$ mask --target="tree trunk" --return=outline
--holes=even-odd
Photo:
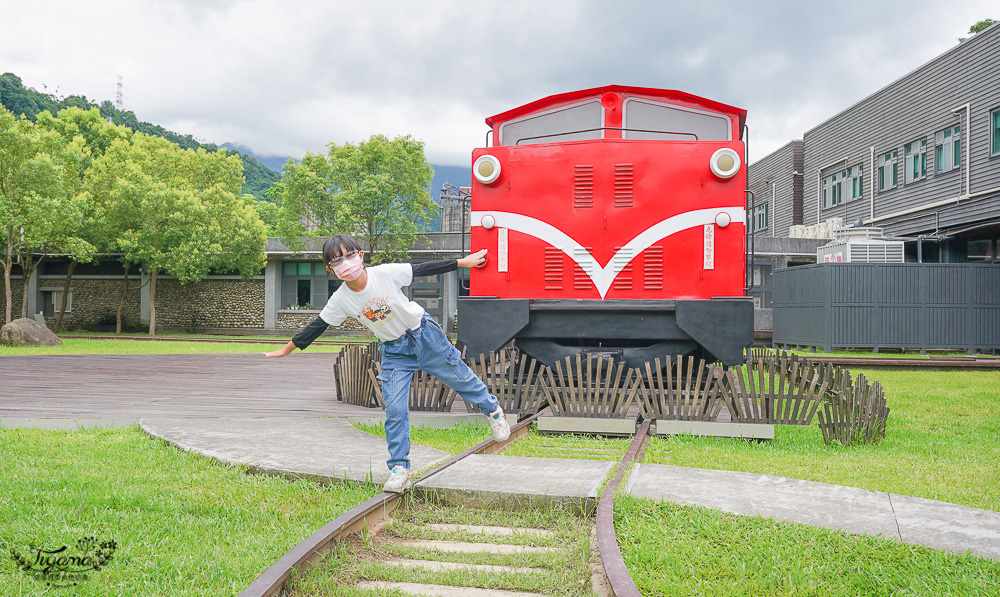
[[[116,316],[116,334],[119,335],[122,333],[122,314],[127,294],[129,282],[128,269],[131,265],[126,263],[124,270],[124,284],[119,303]]]
[[[5,324],[11,322],[12,318],[12,297],[11,276],[12,262],[4,262],[4,274],[5,296]]]
[[[12,298],[11,275],[13,263],[13,250],[12,241],[13,229],[8,227],[6,243],[7,244],[6,259],[3,263],[4,271],[5,295],[5,324],[12,322]]]
[[[57,316],[53,331],[53,333],[59,333],[62,323],[67,305],[71,278],[74,270],[77,264],[77,260],[73,260],[70,264],[64,283],[59,312]]]
[[[152,270],[150,273],[149,285],[150,283],[149,296],[149,312],[150,310],[149,336],[155,336],[155,294],[156,288],[157,270]]]
[[[28,318],[28,307],[29,285],[31,276],[33,272],[29,270],[26,264],[22,260],[22,301],[21,318]]]

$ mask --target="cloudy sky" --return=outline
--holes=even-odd
[[[989,16],[1000,21],[1000,5],[994,0],[827,1],[713,2],[696,1],[498,0],[353,1],[323,0],[123,0],[23,2],[4,0],[0,6],[0,71],[17,73],[28,87],[59,95],[82,94],[93,100],[115,100],[119,74],[123,80],[123,104],[140,118],[208,142],[243,144],[260,156],[296,156],[323,150],[329,142],[359,141],[373,134],[410,134],[424,142],[428,160],[439,165],[468,165],[471,150],[485,142],[485,117],[555,93],[610,84],[673,88],[745,108],[751,129],[751,160],[757,159],[955,45],[973,23]]]

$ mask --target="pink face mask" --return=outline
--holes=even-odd
[[[351,281],[356,280],[361,274],[364,268],[363,263],[360,256],[355,256],[345,260],[341,264],[334,268],[334,272],[340,280]]]

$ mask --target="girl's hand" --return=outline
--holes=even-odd
[[[467,268],[476,267],[481,267],[485,264],[487,249],[483,249],[458,260],[458,266]]]

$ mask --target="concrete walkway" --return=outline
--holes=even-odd
[[[738,514],[766,517],[861,534],[877,535],[956,553],[970,551],[976,555],[1000,560],[1000,512],[971,508],[938,501],[768,475],[689,468],[639,463],[633,470],[625,490],[633,496],[720,509]],[[354,429],[346,419],[328,418],[180,419],[141,419],[143,430],[181,447],[229,463],[244,463],[258,470],[294,477],[363,481],[370,475],[377,483],[388,477],[385,462],[388,456],[384,440]],[[578,505],[585,511],[596,506],[598,491],[614,463],[603,461],[474,455],[416,486],[423,491],[440,493],[446,499],[482,505],[500,503],[534,504],[555,503]],[[415,470],[446,460],[447,453],[414,444],[411,456]],[[413,425],[440,423],[440,416],[414,415]]]
[[[921,498],[761,474],[688,468],[653,464],[637,464],[632,473],[626,490],[633,496],[665,500],[684,505],[697,505],[740,514],[791,521],[808,525],[897,539],[913,545],[922,545],[955,553],[971,550],[974,554],[1000,560],[1000,512],[973,508]]]
[[[245,464],[258,471],[294,478],[307,478],[325,482],[340,480],[384,482],[390,475],[385,461],[389,458],[385,439],[357,430],[345,419],[336,418],[174,419],[143,419],[139,423],[143,430],[184,450],[193,451],[228,464]],[[445,460],[451,455],[446,452],[424,446],[412,445],[410,456],[412,469],[419,470]]]

